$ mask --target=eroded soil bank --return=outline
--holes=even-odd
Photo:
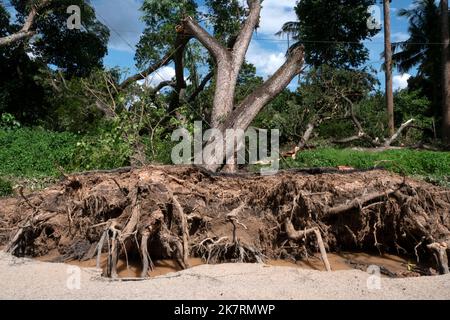
[[[333,270],[333,260],[329,253],[347,251],[370,252],[399,255],[431,266],[435,271],[412,263],[409,270],[421,274],[445,273],[448,269],[448,253],[450,246],[450,190],[400,176],[380,170],[339,172],[327,170],[285,171],[273,176],[213,174],[197,168],[182,166],[152,166],[138,169],[126,168],[109,172],[93,172],[65,177],[60,183],[36,193],[24,194],[19,189],[17,198],[0,199],[0,244],[6,245],[5,250],[17,256],[43,256],[56,252],[56,261],[85,260],[98,259],[99,266],[105,263],[105,276],[116,277],[123,261],[138,261],[141,277],[147,277],[158,260],[174,259],[179,268],[185,269],[191,265],[194,257],[206,263],[237,262],[266,262],[271,260],[302,261],[319,253],[322,258],[327,257]]]

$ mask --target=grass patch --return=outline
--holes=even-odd
[[[83,137],[67,132],[52,132],[37,128],[20,128],[13,130],[0,130],[0,195],[9,195],[12,191],[11,185],[18,181],[27,180],[37,180],[33,183],[38,189],[41,184],[46,185],[48,181],[41,181],[44,177],[54,178],[60,175],[58,167],[62,167],[66,172],[81,171],[85,169],[73,160],[82,158],[84,162],[92,164],[88,169],[111,168],[117,163],[97,163],[93,160],[98,159],[98,154],[114,158],[119,154],[115,143],[104,143],[104,148],[91,147],[87,152],[80,152],[80,141],[83,141]],[[439,152],[412,150],[391,150],[380,152],[371,152],[346,149],[336,149],[329,147],[324,147],[319,149],[303,151],[298,154],[296,160],[289,159],[280,163],[282,168],[336,167],[343,165],[361,169],[366,169],[378,166],[397,173],[421,178],[432,183],[450,187],[450,152]],[[152,152],[147,151],[148,158],[155,162],[165,162],[170,161],[171,144],[159,142],[152,147]],[[148,150],[150,143],[144,139]]]
[[[324,148],[320,149],[303,151],[297,154],[296,160],[290,159],[280,165],[284,168],[334,167],[341,166],[348,166],[360,169],[367,169],[375,167],[383,167],[390,171],[411,176],[421,177],[432,182],[442,185],[449,185],[450,171],[450,152],[440,152],[402,149],[404,150],[389,150],[381,152],[370,152],[345,149]]]

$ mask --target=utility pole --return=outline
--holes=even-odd
[[[442,136],[444,144],[450,146],[450,89],[449,91],[450,83],[450,72],[449,49],[449,32],[448,9],[448,0],[440,0],[441,14],[441,31],[442,53],[442,85],[442,116],[443,114],[442,123]]]
[[[389,135],[392,136],[395,134],[394,111],[393,85],[392,76],[392,58],[391,35],[390,10],[390,0],[384,0],[384,27],[385,49],[385,72],[386,86],[385,91],[388,122]]]

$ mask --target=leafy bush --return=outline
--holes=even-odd
[[[372,137],[377,137],[381,139],[388,136],[388,121],[386,112],[385,101],[385,94],[381,92],[377,92],[368,96],[356,105],[355,110],[357,116],[363,128],[368,135]]]
[[[74,77],[66,80],[60,71],[46,70],[42,70],[39,74],[35,76],[36,80],[43,85],[47,93],[45,97],[47,104],[52,106],[50,113],[42,122],[44,127],[50,130],[67,131],[84,134],[96,128],[99,124],[103,116],[101,109],[111,112],[115,111],[114,107],[119,103],[120,95],[114,96],[110,94],[114,91],[112,84],[116,83],[116,79],[118,76],[118,70],[112,70],[104,71],[100,69],[94,69],[87,77]]]
[[[395,94],[395,120],[398,126],[402,123],[412,118],[416,119],[414,125],[423,129],[423,131],[415,129],[409,131],[399,140],[408,144],[413,144],[419,141],[432,139],[434,137],[433,118],[428,114],[431,103],[426,97],[421,95],[419,91],[415,91],[401,90]]]
[[[103,121],[96,130],[86,135],[77,143],[73,158],[71,163],[73,167],[80,170],[107,169],[129,165],[131,157],[133,154],[133,147],[138,139],[138,124],[128,120],[125,113],[123,116],[115,118],[109,121]]]
[[[38,128],[22,128],[14,130],[8,130],[0,129],[0,175],[11,175],[25,177],[54,176],[59,174],[58,166],[68,169],[79,137],[71,133],[61,133],[51,132]]]
[[[13,190],[11,182],[0,178],[0,197],[8,196],[12,194],[13,192]]]
[[[0,117],[0,129],[7,130],[11,130],[20,128],[21,125],[20,124],[15,118],[12,114],[6,113],[2,113]]]
[[[422,96],[416,91],[401,90],[396,92],[394,96],[395,114],[395,122],[397,129],[403,123],[412,118],[415,119],[414,125],[424,130],[413,129],[405,130],[399,138],[397,144],[403,143],[409,145],[414,144],[422,140],[427,136],[429,137],[433,136],[432,129],[432,118],[426,115],[430,102],[427,98]],[[381,139],[388,136],[387,123],[387,119],[385,107],[385,97],[383,93],[377,92],[358,103],[356,110],[357,115],[366,133],[373,137],[377,137]]]
[[[166,164],[172,164],[171,155],[173,147],[179,142],[172,142],[169,138],[165,139],[164,140],[161,136],[157,136],[153,138],[153,142],[149,137],[143,137],[143,142],[146,147],[145,153],[148,161],[153,163]]]

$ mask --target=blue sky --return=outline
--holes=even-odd
[[[145,25],[140,21],[141,14],[139,10],[143,0],[90,0],[96,10],[98,19],[110,28],[111,36],[108,47],[108,54],[105,58],[104,62],[107,67],[119,67],[131,74],[136,72],[134,57],[135,46],[138,42]],[[275,72],[278,67],[284,62],[287,45],[287,41],[274,35],[286,21],[292,21],[296,19],[293,9],[298,0],[264,0],[260,27],[254,36],[247,55],[247,60],[255,65],[259,75],[266,77]],[[399,8],[407,8],[412,6],[412,0],[393,0],[391,6],[392,41],[400,41],[408,39],[408,20],[396,16]],[[383,30],[380,33],[365,43],[370,53],[370,58],[367,64],[375,68],[378,72],[378,77],[381,83],[381,90],[384,86],[384,76],[381,70],[382,59],[381,54],[384,49],[383,38]],[[153,84],[173,77],[174,71],[172,66],[167,66],[153,75],[149,81]],[[401,74],[394,70],[394,89],[402,88],[407,85],[408,74]],[[290,88],[295,87],[295,80]],[[408,73],[415,74],[413,69]]]

